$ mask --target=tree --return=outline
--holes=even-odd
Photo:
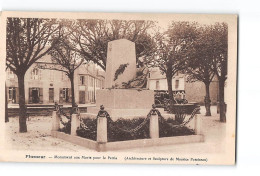
[[[24,79],[26,72],[30,67],[34,63],[45,55],[55,46],[56,42],[55,38],[59,38],[59,31],[60,27],[57,25],[56,20],[52,19],[23,18],[8,18],[7,21],[6,51],[6,64],[8,68],[16,74],[18,78],[19,96],[19,132],[27,132],[26,117],[25,91],[24,86]]]
[[[7,95],[7,91],[6,82],[5,84],[5,122],[9,122],[8,113],[8,104]]]
[[[155,37],[156,47],[153,51],[153,55],[146,57],[146,61],[150,66],[154,67],[158,67],[162,73],[166,75],[169,97],[172,104],[174,101],[172,87],[172,81],[173,77],[177,72],[182,71],[186,68],[187,61],[188,57],[187,52],[193,43],[196,37],[197,33],[197,28],[195,23],[185,22],[172,22],[168,29],[165,33],[161,34],[157,34]]]
[[[74,82],[74,75],[75,71],[84,61],[84,59],[75,51],[71,49],[72,47],[69,41],[65,39],[61,39],[58,44],[53,47],[53,48],[49,53],[51,56],[52,63],[50,64],[42,63],[38,63],[38,67],[41,69],[46,69],[60,71],[65,73],[68,77],[70,81],[71,85],[72,103],[72,107],[75,107],[75,101]]]
[[[205,99],[206,116],[211,116],[210,105],[211,100],[210,99],[210,90],[209,92],[210,84],[215,74],[214,69],[214,54],[213,54],[215,49],[214,40],[214,36],[212,35],[211,28],[207,26],[205,26],[200,28],[199,33],[197,38],[194,42],[192,46],[188,49],[189,54],[188,65],[187,63],[186,73],[188,74],[188,78],[187,76],[189,82],[197,81],[201,81],[205,84],[205,88],[206,92]]]
[[[215,72],[218,78],[219,84],[219,95],[220,115],[220,121],[222,122],[226,122],[226,106],[224,96],[224,92],[225,82],[227,78],[227,67],[228,47],[228,25],[225,23],[215,23],[217,24],[211,26],[212,34],[214,37],[215,42],[214,43],[214,47],[215,49],[213,53],[214,53],[214,66]]]
[[[111,41],[124,38],[136,43],[136,53],[137,59],[143,56],[147,56],[151,55],[153,40],[151,36],[147,31],[150,30],[155,26],[153,21],[117,20],[77,20],[76,22],[70,21],[65,22],[67,25],[70,32],[71,30],[71,40],[77,45],[74,49],[82,55],[86,61],[91,61],[98,65],[104,70],[106,69],[107,49],[108,42]]]

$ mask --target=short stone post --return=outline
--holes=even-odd
[[[97,116],[97,142],[100,143],[106,143],[107,141],[107,113],[104,109],[104,107],[102,104],[100,107],[100,110]]]
[[[202,126],[201,128],[202,122],[200,117],[198,117],[197,113],[194,118],[194,126],[195,134],[198,135],[202,134],[201,130]]]
[[[150,138],[159,138],[159,122],[158,115],[159,115],[158,111],[155,107],[155,105],[152,106],[152,107],[150,119]]]
[[[53,114],[52,112],[52,131],[58,131],[60,128],[60,118],[58,114],[59,108],[59,104],[58,106],[57,102],[55,102]]]
[[[78,105],[75,105],[72,109],[71,124],[71,135],[76,136],[77,136],[77,130],[80,125],[80,121],[79,119],[80,115]]]

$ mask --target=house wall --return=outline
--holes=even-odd
[[[201,104],[204,104],[204,98],[206,94],[205,84],[202,82],[197,81],[197,82],[190,83],[186,82],[185,84],[185,88],[186,98],[189,102],[197,102]],[[212,81],[210,85],[210,97],[212,105],[217,103],[218,91],[218,83],[215,79],[215,81]]]
[[[54,103],[49,101],[49,88],[54,88],[54,102],[59,102],[60,98],[60,89],[65,88],[71,88],[71,85],[68,77],[63,72],[52,70],[47,70],[39,69],[38,79],[33,79],[32,72],[32,71],[35,67],[36,64],[33,64],[27,71],[25,75],[25,101],[28,105],[29,101],[29,88],[38,88],[42,89],[43,96],[42,97],[42,102],[40,103],[47,104],[52,104]],[[85,103],[94,102],[95,102],[95,97],[94,95],[96,90],[102,88],[102,86],[100,86],[96,88],[92,85],[90,85],[90,79],[92,79],[96,82],[101,82],[100,85],[103,85],[103,78],[96,78],[96,77],[89,74],[85,74],[85,84],[81,85],[79,77],[80,75],[78,71],[76,69],[74,76],[74,84],[75,100],[78,105],[79,103],[79,91],[81,86],[85,86]],[[8,96],[9,87],[14,87],[18,88],[18,81],[16,75],[10,75],[10,71],[7,71],[6,80],[7,92],[6,92]],[[92,97],[88,96],[89,91],[92,91]],[[7,103],[13,103],[11,100]]]
[[[168,86],[166,78],[160,78],[156,79],[149,79],[148,84],[148,88],[151,90],[168,90]],[[173,79],[172,80],[172,90],[184,90],[185,85],[185,81],[184,77],[177,77]],[[179,80],[179,84],[177,88],[176,87],[176,80]],[[156,82],[159,81],[159,85],[160,86],[156,87]]]
[[[186,81],[185,75],[184,74],[180,74],[176,73],[178,74],[173,78],[172,83],[173,89],[174,91],[179,90],[185,90],[185,97],[188,101],[189,102],[197,102],[201,104],[204,104],[204,98],[206,94],[205,86],[203,82],[198,82],[200,81],[190,83]],[[150,76],[148,80],[148,88],[151,90],[168,90],[167,83],[167,79],[166,81],[165,75],[162,74],[158,68],[154,68],[150,70]],[[216,104],[217,103],[218,91],[218,82],[216,77],[214,77],[213,80],[210,85],[210,96],[212,104]],[[175,88],[176,80],[179,80],[179,85],[177,89]],[[159,81],[159,87],[156,87],[156,82]]]

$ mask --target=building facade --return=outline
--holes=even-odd
[[[159,69],[160,68],[152,68],[150,71],[148,81],[148,89],[158,91],[168,91],[168,86],[166,76],[161,73]],[[172,82],[172,88],[174,96],[180,93],[181,93],[182,95],[185,90],[185,76],[182,74],[178,74],[177,72],[176,76],[173,77]],[[182,98],[184,98],[183,96]]]
[[[188,100],[188,102],[197,102],[201,104],[205,103],[204,102],[204,98],[206,94],[205,86],[204,83],[199,81],[195,82],[191,82],[191,83],[186,81],[186,75],[184,74],[178,74],[178,73],[173,77],[172,82],[172,88],[174,96],[174,97],[179,98],[184,98]],[[149,75],[148,82],[148,89],[158,91],[168,91],[167,79],[166,78],[165,73],[164,75],[160,72],[159,68],[152,68]],[[216,104],[218,100],[218,82],[216,76],[211,83],[210,86],[210,95],[212,104]]]
[[[71,104],[71,84],[69,79],[64,72],[54,70],[42,69],[37,68],[36,65],[43,62],[43,59],[33,64],[27,71],[25,77],[25,100],[27,104],[52,104],[55,102],[62,104]],[[104,87],[104,73],[98,69],[93,65],[82,65],[77,69],[75,70],[74,79],[74,84],[75,100],[77,104],[95,103],[96,91]],[[13,72],[8,69],[6,73],[6,82],[8,103],[15,104],[19,103],[19,98],[18,81],[17,77]],[[47,64],[51,64],[48,61]]]

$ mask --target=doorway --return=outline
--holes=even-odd
[[[79,91],[79,103],[81,104],[85,104],[85,91]]]
[[[19,98],[18,92],[18,88],[14,87],[9,87],[8,95],[8,99],[10,103],[18,103],[18,96]]]
[[[32,103],[39,103],[39,90],[37,89],[33,89],[32,92]]]
[[[59,102],[62,103],[71,103],[72,99],[71,94],[71,89],[69,88],[61,88],[60,91],[60,97]]]
[[[54,103],[54,88],[49,88],[49,103]]]

